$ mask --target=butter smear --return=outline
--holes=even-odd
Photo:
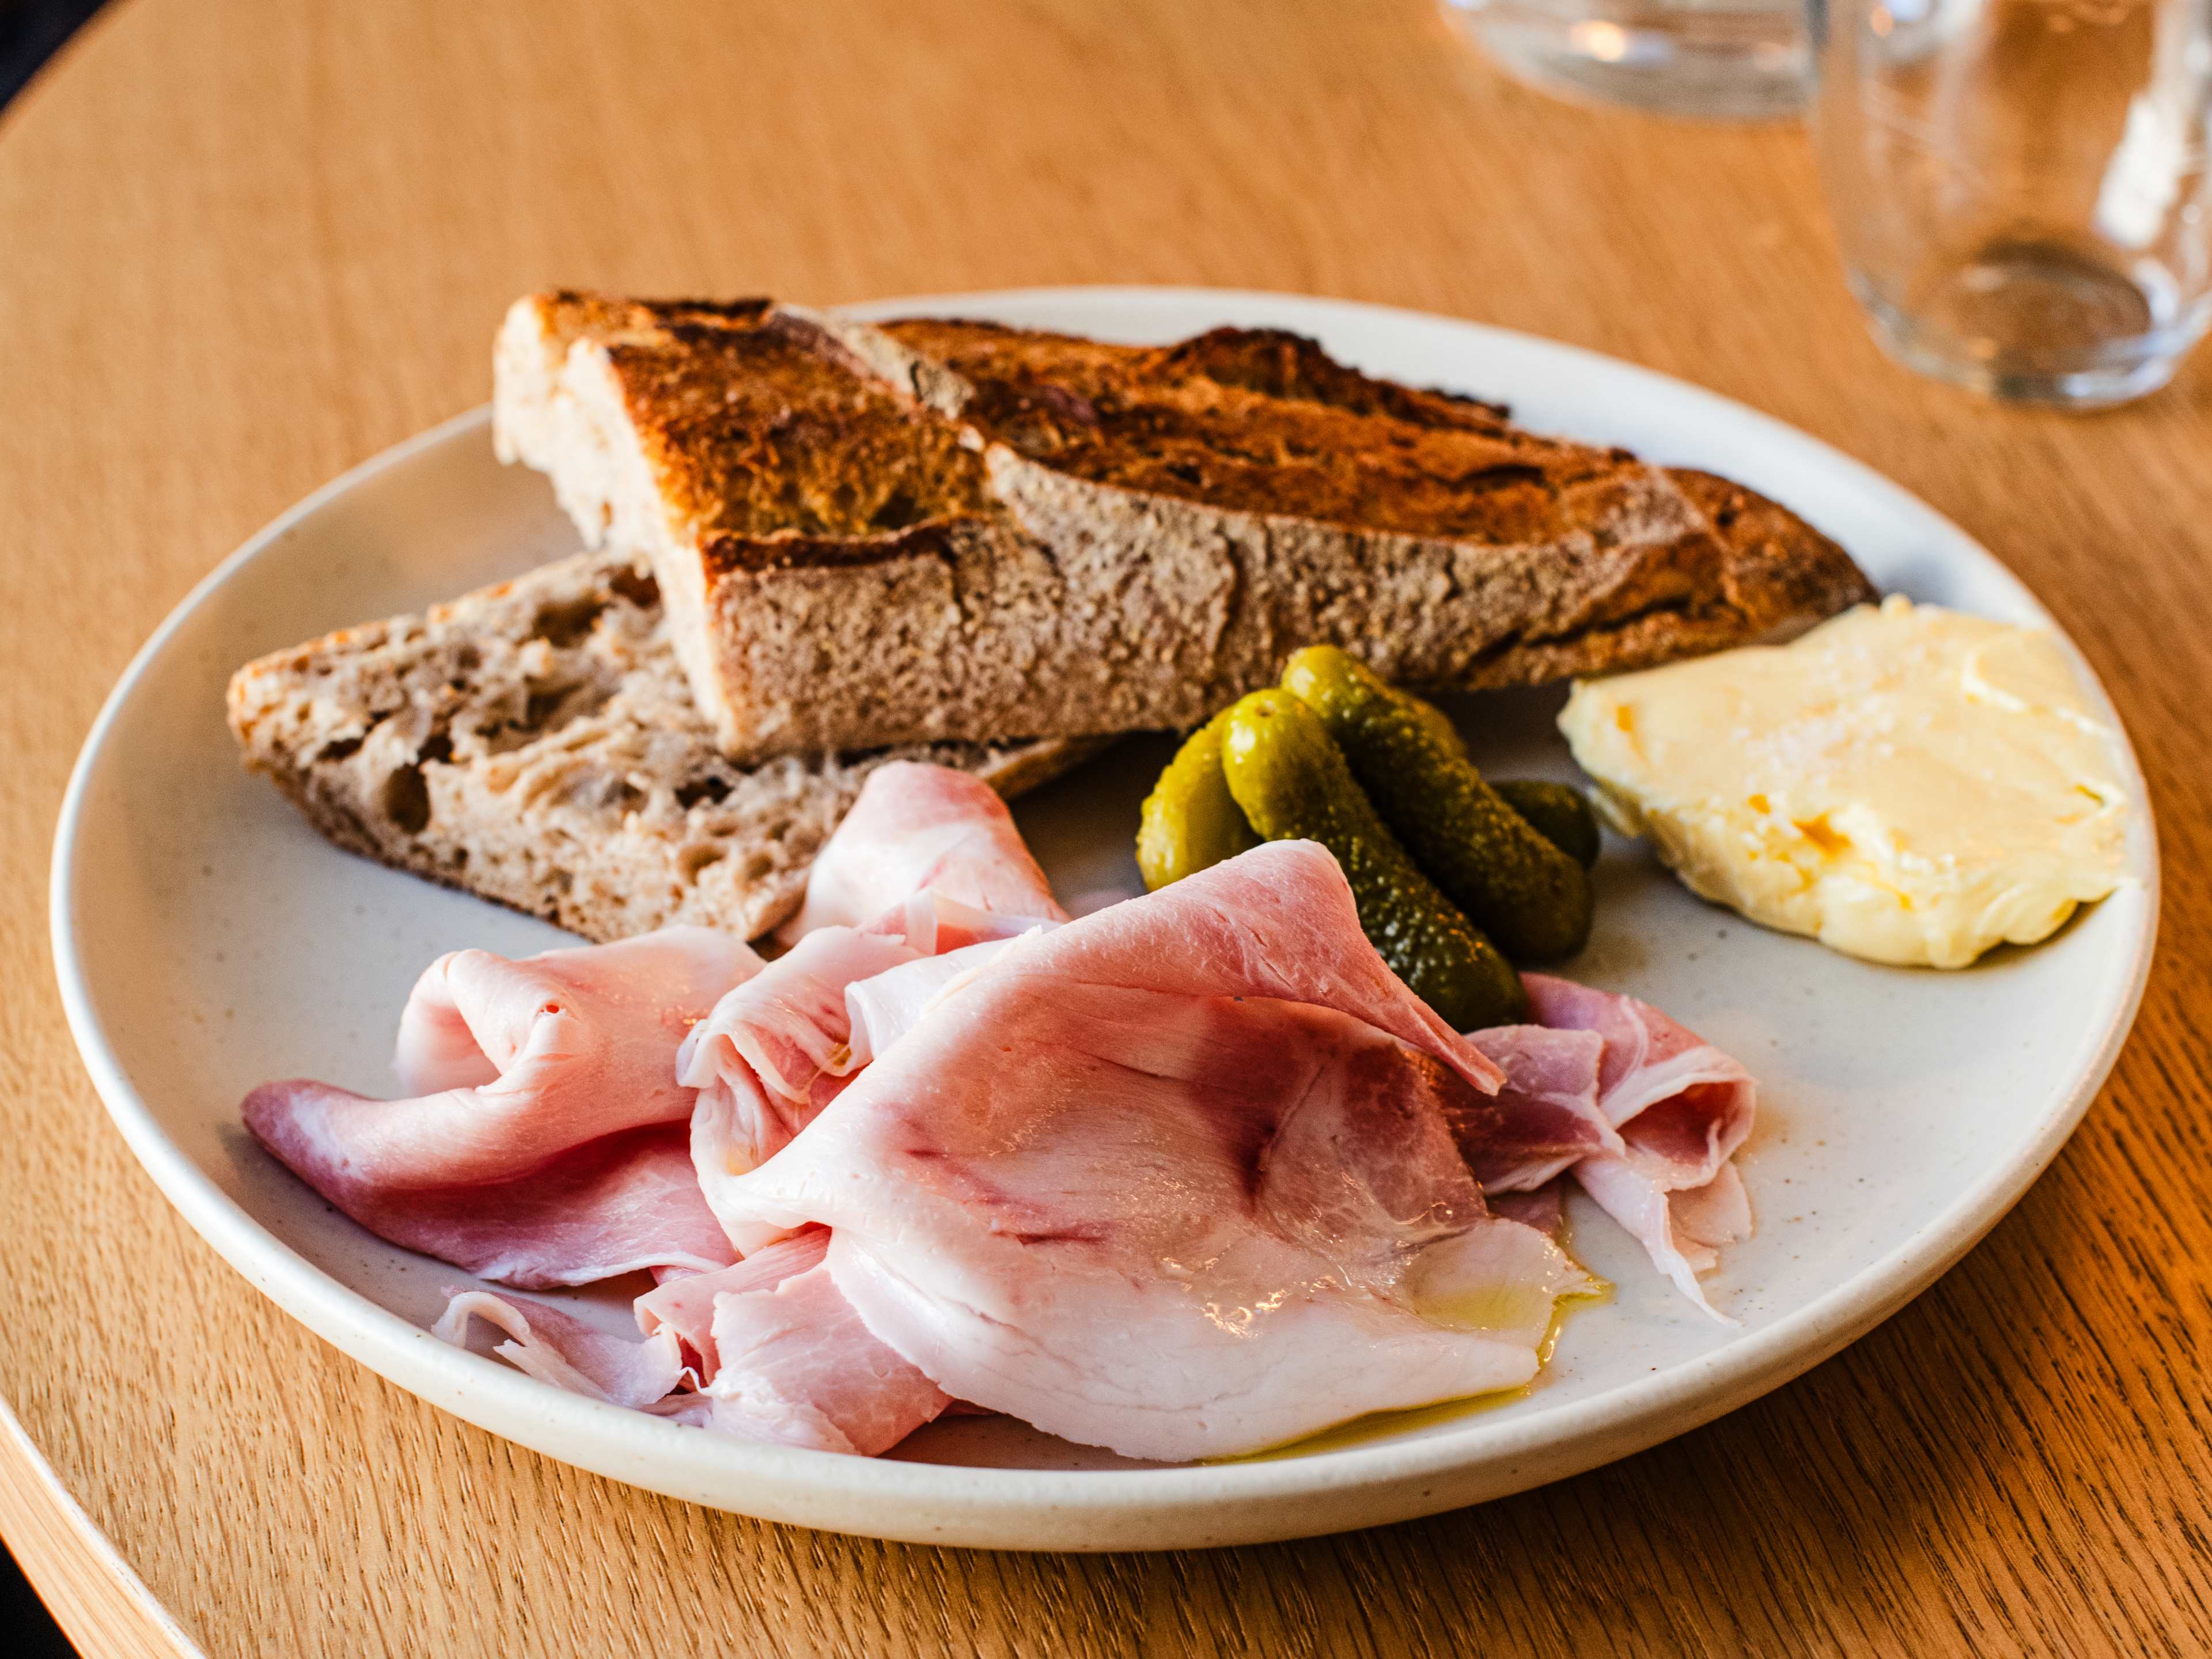
[[[2001,940],[2029,945],[2050,936],[2077,907],[2108,895],[2126,876],[2128,793],[2114,732],[2090,704],[2067,657],[2049,635],[1895,598],[1844,613],[1785,647],[1757,647],[1577,684],[1559,723],[1617,828],[1645,836],[1692,890],[1770,927],[1807,935],[1850,955],[1891,964],[1963,968]]]

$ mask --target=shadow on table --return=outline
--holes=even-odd
[[[3,106],[23,86],[43,63],[98,9],[101,0],[0,0],[0,106]]]
[[[38,1595],[17,1568],[11,1555],[0,1547],[0,1631],[9,1632],[8,1650],[13,1659],[75,1659],[75,1652],[46,1610]]]

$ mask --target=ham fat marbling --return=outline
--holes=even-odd
[[[879,768],[818,858],[789,951],[767,965],[741,943],[696,928],[515,962],[464,951],[432,964],[404,1012],[397,1067],[407,1098],[382,1103],[305,1081],[256,1090],[244,1113],[262,1143],[343,1210],[382,1236],[508,1285],[549,1288],[648,1268],[659,1282],[635,1301],[635,1334],[614,1335],[546,1302],[458,1291],[438,1331],[455,1341],[480,1317],[506,1333],[497,1352],[556,1386],[721,1431],[806,1449],[875,1455],[952,1407],[1008,1412],[1053,1432],[1142,1458],[1178,1460],[1258,1449],[1368,1412],[1486,1392],[1528,1381],[1559,1298],[1592,1286],[1559,1243],[1559,1179],[1571,1174],[1702,1306],[1695,1275],[1749,1220],[1730,1158],[1751,1124],[1752,1090],[1740,1066],[1640,1002],[1530,975],[1533,1024],[1465,1035],[1449,1030],[1368,945],[1334,858],[1312,842],[1272,843],[1155,893],[1068,920],[995,794],[960,772],[897,763]]]

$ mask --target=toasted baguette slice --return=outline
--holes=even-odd
[[[1070,765],[1098,745],[1054,740],[1000,747],[945,744],[847,756],[785,757],[748,768],[726,758],[698,712],[672,650],[655,583],[623,557],[583,554],[413,616],[349,629],[247,665],[231,681],[228,713],[248,766],[270,778],[324,833],[348,850],[546,918],[596,941],[621,938],[679,921],[719,926],[751,938],[774,927],[798,907],[810,860],[878,763],[896,754],[962,767],[1011,796]]]
[[[1073,734],[1189,725],[1276,675],[1289,652],[1316,641],[1346,645],[1390,677],[1430,689],[1480,689],[1633,667],[1797,631],[1873,592],[1842,550],[1773,502],[1705,474],[1664,472],[1627,454],[1520,433],[1496,407],[1367,378],[1291,334],[1224,329],[1169,348],[1133,348],[977,323],[915,319],[870,328],[769,304],[626,303],[556,293],[512,307],[496,347],[495,428],[501,454],[545,470],[587,538],[648,559],[667,595],[677,649],[720,743],[744,756],[913,740]]]

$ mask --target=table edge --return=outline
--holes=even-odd
[[[4,1398],[0,1398],[0,1535],[67,1637],[88,1659],[206,1659],[203,1649],[156,1597],[68,1489]]]

